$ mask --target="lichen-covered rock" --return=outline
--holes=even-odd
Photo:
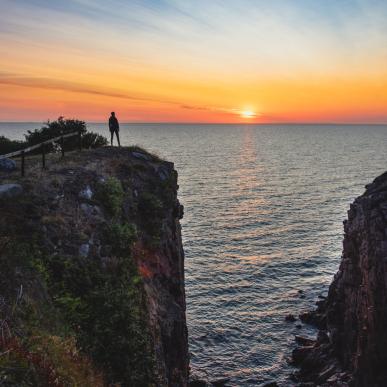
[[[325,385],[349,385],[357,387],[380,387],[387,386],[387,266],[387,172],[379,177],[371,184],[366,187],[366,192],[351,205],[348,214],[348,220],[344,222],[345,233],[342,258],[339,270],[330,287],[327,301],[321,302],[313,318],[309,316],[310,321],[317,322],[321,329],[327,329],[327,334],[320,334],[320,341],[299,362],[301,366],[301,379],[316,381]],[[311,367],[310,358],[315,360]]]

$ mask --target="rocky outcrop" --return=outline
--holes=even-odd
[[[35,378],[35,385],[71,385],[94,386],[104,385],[186,387],[188,382],[188,346],[185,314],[184,257],[179,219],[183,216],[183,209],[177,198],[177,174],[172,163],[161,160],[139,148],[118,148],[105,147],[96,150],[68,153],[64,159],[49,163],[48,170],[42,171],[40,165],[29,165],[27,178],[20,178],[17,173],[4,175],[4,181],[15,181],[12,198],[5,194],[0,197],[0,343],[0,383],[14,381],[14,385],[22,385],[25,378]],[[54,380],[59,384],[49,384]]]
[[[351,205],[348,214],[348,220],[344,222],[345,237],[344,238],[342,259],[339,270],[330,286],[327,299],[319,303],[317,311],[300,316],[310,322],[317,324],[321,330],[317,342],[296,349],[292,356],[301,368],[298,379],[304,382],[311,382],[311,385],[370,387],[382,387],[387,385],[387,251],[387,172],[379,177],[371,184],[366,187],[366,192]]]

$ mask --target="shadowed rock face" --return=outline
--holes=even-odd
[[[339,270],[330,287],[327,300],[321,304],[314,314],[315,322],[321,327],[327,330],[329,337],[329,344],[318,342],[302,356],[298,359],[301,366],[301,379],[312,380],[321,383],[328,381],[328,385],[338,385],[340,379],[347,385],[363,387],[381,387],[387,385],[387,221],[387,173],[384,173],[371,184],[366,187],[366,192],[354,201],[348,213],[348,220],[344,222],[345,237],[344,238],[342,259]],[[295,350],[297,356],[303,349]]]

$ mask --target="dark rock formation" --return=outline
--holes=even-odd
[[[0,159],[0,170],[5,171],[14,171],[16,168],[16,163],[14,160],[7,158],[2,158],[4,159]]]
[[[40,164],[34,167],[30,163],[27,178],[20,178],[17,173],[5,177],[8,181],[12,179],[19,184],[18,197],[0,197],[0,353],[5,355],[0,357],[0,384],[14,380],[16,385],[22,385],[28,377],[33,385],[50,385],[50,378],[57,380],[58,385],[100,386],[104,385],[186,387],[188,383],[188,347],[185,315],[184,260],[179,219],[183,216],[183,209],[177,198],[177,175],[172,163],[166,162],[138,148],[115,148],[107,147],[96,150],[68,153],[64,159],[51,163],[47,171],[42,172]]]
[[[301,368],[298,378],[313,385],[369,387],[380,387],[387,386],[387,242],[387,172],[379,177],[371,184],[366,187],[366,192],[351,205],[348,214],[348,221],[343,222],[345,233],[342,258],[339,270],[330,287],[327,299],[319,302],[316,312],[299,316],[303,321],[314,323],[321,329],[317,342],[313,345],[296,349],[294,353],[294,360]]]

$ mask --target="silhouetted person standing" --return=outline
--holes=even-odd
[[[120,146],[119,129],[119,123],[115,115],[115,112],[111,112],[111,115],[109,119],[109,128],[111,135],[111,144],[113,147],[113,138],[115,132],[117,138],[118,144],[118,146]]]

